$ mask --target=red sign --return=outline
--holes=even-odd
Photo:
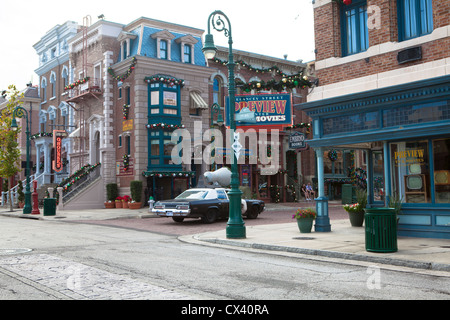
[[[62,171],[63,167],[62,160],[62,142],[63,138],[67,136],[67,134],[65,130],[53,130],[53,140],[54,152],[53,169],[56,173]]]

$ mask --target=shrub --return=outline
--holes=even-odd
[[[130,182],[130,186],[131,198],[136,202],[141,202],[142,192],[142,181],[138,180],[134,180]]]
[[[106,185],[107,195],[107,200],[111,201],[115,201],[115,200],[118,196],[118,187],[116,183],[111,183]]]

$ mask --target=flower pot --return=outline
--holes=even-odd
[[[129,209],[137,209],[141,208],[141,206],[142,202],[129,202],[128,205]]]
[[[302,233],[310,233],[311,231],[314,219],[315,218],[300,218],[302,219],[297,219],[297,222],[299,230]]]
[[[362,227],[364,220],[364,212],[348,212],[350,221],[353,228],[354,227]]]
[[[126,201],[121,202],[123,203],[123,208],[128,208],[128,202]]]
[[[106,202],[104,203],[105,207],[105,208],[110,209],[115,208],[115,203],[113,202]]]
[[[116,201],[115,204],[115,208],[123,208],[123,206],[122,201]]]

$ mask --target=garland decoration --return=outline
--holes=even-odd
[[[126,154],[124,154],[123,159],[124,171],[127,171],[129,166],[129,156]]]
[[[284,91],[287,89],[300,88],[311,87],[312,83],[309,81],[307,76],[289,76],[285,77],[280,81],[273,80],[273,79],[266,82],[264,81],[254,81],[245,83],[237,77],[235,80],[236,86],[241,87],[245,92],[249,92],[252,90],[257,90],[258,92],[262,90],[268,91],[273,90],[279,92]]]
[[[78,86],[79,85],[86,83],[88,80],[89,82],[90,77],[84,77],[86,78],[80,79],[78,80],[73,83],[69,84],[64,87],[64,90],[69,90],[74,88]]]
[[[160,83],[167,84],[171,87],[178,85],[182,88],[185,84],[184,80],[175,78],[170,76],[160,75],[154,75],[156,76],[146,77],[145,77],[144,81],[151,84],[152,83]]]
[[[108,68],[108,72],[114,79],[118,80],[123,81],[130,76],[132,72],[135,68],[137,61],[136,57],[134,57],[131,59],[131,63],[128,69],[124,74],[120,75],[115,75],[114,70],[110,67]]]
[[[338,156],[337,151],[333,149],[329,151],[328,154],[328,158],[333,162],[337,160]]]
[[[130,106],[126,104],[124,104],[122,108],[123,115],[123,119],[126,120],[128,119],[129,110]]]
[[[46,133],[48,132],[40,132],[35,134],[34,134],[30,136],[31,141],[32,140],[43,137],[53,137],[53,133],[52,132]]]
[[[173,130],[183,128],[186,126],[182,125],[167,124],[163,123],[156,123],[154,124],[148,124],[146,125],[147,129],[171,129]]]

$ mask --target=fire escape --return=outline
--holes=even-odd
[[[71,85],[69,85],[67,102],[71,102],[81,104],[92,97],[98,98],[102,95],[101,82],[101,74],[95,74],[92,69],[92,64],[88,62],[88,29],[91,23],[91,18],[89,15],[83,18],[82,37],[82,77],[76,81]],[[89,75],[90,71],[94,73],[94,77],[90,77]]]
[[[88,15],[83,18],[82,35],[82,49],[81,53],[82,63],[81,70],[77,70],[81,77],[65,88],[67,92],[66,101],[79,115],[79,126],[74,133],[73,138],[78,138],[79,142],[79,169],[86,164],[84,152],[86,149],[87,130],[89,130],[86,123],[85,109],[89,110],[89,102],[93,97],[100,100],[103,93],[101,86],[101,76],[100,72],[96,73],[92,68],[92,63],[88,63],[88,30],[91,24],[91,17]],[[94,77],[90,77],[90,73],[94,73]],[[76,108],[73,104],[77,104]]]

